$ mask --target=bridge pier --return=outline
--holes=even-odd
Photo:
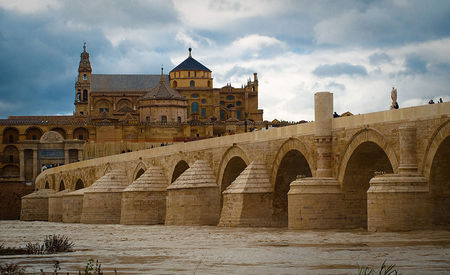
[[[165,225],[217,225],[220,213],[220,194],[218,185],[216,183],[216,179],[207,161],[203,160],[198,160],[188,169],[173,183],[167,189],[166,214]]]
[[[429,187],[427,179],[418,173],[417,164],[416,137],[416,128],[413,126],[401,126],[399,129],[400,153],[400,162],[398,174],[388,174],[376,176],[370,180],[370,187],[367,192],[368,206],[368,231],[393,231],[416,230],[429,228],[431,224],[431,206],[428,199],[429,195]]]
[[[290,184],[290,189],[288,193],[288,227],[292,229],[319,229],[342,228],[344,220],[342,212],[344,207],[343,202],[343,197],[340,185],[336,179],[332,177],[332,126],[333,104],[333,94],[329,92],[319,92],[315,94],[315,142],[317,159],[316,172],[315,177],[311,178],[299,178]]]
[[[263,227],[271,226],[272,222],[272,200],[273,192],[266,166],[264,162],[252,162],[244,170],[223,193],[224,200],[220,219],[219,226]]]

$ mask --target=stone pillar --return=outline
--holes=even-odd
[[[64,149],[64,152],[65,160],[64,164],[69,164],[70,162],[69,151],[68,149]]]
[[[316,177],[332,177],[331,160],[331,145],[332,127],[333,105],[333,94],[328,92],[320,92],[315,94],[315,141],[317,149],[317,166]]]
[[[417,172],[416,129],[414,126],[401,126],[399,129],[400,161],[398,174],[389,174],[377,176],[370,180],[370,187],[367,192],[368,204],[368,231],[400,231],[426,229],[431,225],[430,213],[431,207],[428,200],[429,190],[427,179]]]
[[[400,126],[399,129],[400,153],[399,174],[410,173],[416,173],[418,167],[417,162],[416,139],[416,128],[413,126]]]
[[[25,158],[24,149],[21,149],[19,154],[20,168],[20,181],[25,181]]]
[[[316,165],[317,169],[314,178],[299,178],[290,184],[290,189],[288,193],[288,226],[292,229],[320,229],[343,228],[345,219],[342,213],[343,209],[342,193],[339,182],[333,177],[332,168],[332,126],[333,104],[333,94],[329,92],[320,92],[315,94],[315,140],[317,161]]]
[[[36,178],[38,173],[37,169],[38,163],[38,149],[33,149],[33,182]]]

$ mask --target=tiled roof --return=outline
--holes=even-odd
[[[160,75],[149,75],[117,74],[91,74],[91,92],[120,92],[143,91],[148,91],[157,85],[160,79]],[[166,74],[164,79],[168,80],[168,76]]]
[[[157,86],[152,89],[143,96],[142,99],[180,99],[184,100],[185,98],[179,94],[179,92],[175,90],[170,87],[169,86],[165,80],[160,80]]]
[[[201,71],[206,71],[211,72],[211,70],[210,70],[202,64],[190,56],[172,70],[171,72],[176,71],[190,70]]]

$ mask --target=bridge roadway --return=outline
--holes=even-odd
[[[62,185],[71,190],[90,186],[109,171],[118,170],[125,172],[128,186],[150,167],[161,167],[168,187],[198,161],[206,161],[213,174],[218,199],[210,201],[208,206],[198,213],[193,210],[192,215],[203,215],[202,211],[214,211],[216,217],[208,223],[229,226],[287,226],[294,229],[365,228],[371,231],[387,231],[421,229],[431,227],[450,228],[450,103],[419,106],[337,118],[333,118],[333,94],[326,92],[315,93],[315,122],[301,124],[255,132],[226,136],[127,153],[77,162],[43,171],[36,179],[36,189],[50,188],[59,191]],[[224,192],[239,177],[238,188],[226,197]],[[168,201],[175,196],[175,192],[168,188]],[[181,200],[190,200],[185,196],[177,196]]]

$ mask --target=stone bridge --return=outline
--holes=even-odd
[[[82,207],[83,215],[91,210],[114,201],[119,210],[109,221],[99,217],[106,214],[97,212],[81,220],[86,222],[123,223],[129,216],[136,224],[138,217],[144,217],[151,212],[158,212],[160,217],[155,223],[177,224],[207,224],[229,226],[285,226],[294,229],[365,228],[371,231],[407,230],[442,227],[450,228],[450,103],[427,105],[338,118],[333,118],[333,94],[326,92],[315,94],[315,122],[178,144],[78,162],[46,170],[36,178],[36,189],[73,190],[103,184],[104,188],[88,198],[86,190]],[[155,174],[161,171],[159,189],[149,189],[162,193],[159,205],[143,207],[145,200],[132,200],[125,205],[125,195],[101,197],[116,187],[108,189],[108,180],[114,182],[119,176],[111,175],[112,171],[119,171],[123,175],[123,185],[118,194],[127,186],[131,187],[148,170],[147,178],[155,178]],[[22,219],[26,219],[28,208],[23,204]],[[149,198],[156,192],[147,192]],[[64,211],[72,206],[64,205]]]

